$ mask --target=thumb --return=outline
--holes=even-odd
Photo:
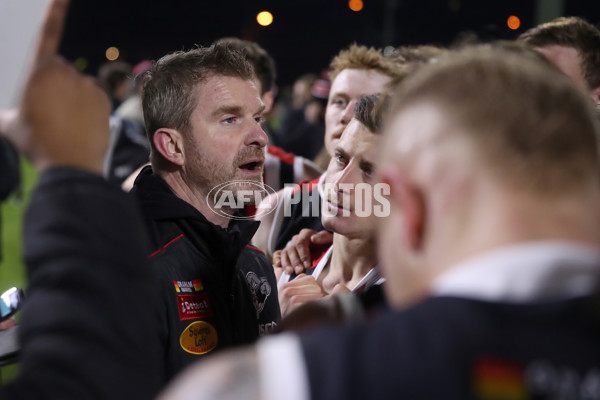
[[[343,293],[347,293],[351,292],[350,289],[343,284],[341,283],[337,283],[339,284],[336,284],[331,293],[332,295],[334,294]]]
[[[311,243],[321,245],[329,244],[333,242],[333,234],[325,230],[323,230],[311,236],[310,241],[311,239]]]

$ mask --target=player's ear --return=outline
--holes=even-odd
[[[424,230],[426,218],[426,207],[424,197],[422,191],[397,169],[391,168],[380,172],[380,181],[389,186],[390,194],[389,198],[393,207],[399,210],[398,222],[402,227],[403,236],[406,238],[407,244],[411,250],[417,252],[422,249],[424,240]]]
[[[265,112],[265,114],[269,112],[272,108],[274,103],[274,95],[273,91],[268,91],[262,95],[262,100],[265,106],[264,114]]]

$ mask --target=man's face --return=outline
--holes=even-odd
[[[374,235],[375,221],[376,217],[373,208],[376,204],[374,197],[374,175],[376,150],[380,139],[379,135],[372,133],[356,119],[352,119],[341,139],[337,143],[326,174],[322,205],[322,223],[326,229],[350,237],[365,237],[369,238]],[[361,200],[357,201],[359,195]]]
[[[189,135],[184,135],[185,162],[184,167],[186,183],[195,192],[205,195],[213,188],[222,183],[238,180],[259,182],[262,186],[262,177],[264,162],[264,147],[269,140],[259,124],[264,107],[254,82],[233,77],[214,75],[196,87],[197,104],[191,116],[191,131]],[[239,189],[251,190],[257,188],[251,184],[235,186]]]
[[[563,73],[571,78],[576,84],[587,92],[589,89],[581,67],[581,58],[577,50],[571,47],[567,47],[558,45],[552,45],[554,46],[536,47],[535,50],[543,55],[560,69]]]
[[[325,114],[325,146],[329,154],[333,155],[336,144],[345,128],[353,117],[354,109],[359,96],[382,93],[387,85],[391,80],[391,78],[379,72],[372,70],[346,69],[340,72],[333,81],[332,84]]]

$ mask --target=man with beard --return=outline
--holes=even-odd
[[[209,47],[170,54],[157,61],[145,80],[142,104],[151,147],[151,166],[145,168],[136,180],[132,193],[139,199],[153,245],[149,258],[158,282],[159,307],[162,328],[159,333],[163,344],[167,375],[172,376],[189,363],[220,349],[251,342],[271,330],[280,316],[274,273],[262,252],[248,245],[259,223],[244,217],[245,200],[261,194],[263,189],[264,148],[268,139],[260,124],[264,106],[255,84],[256,78],[252,68],[243,55],[231,49],[229,44],[217,44]]]
[[[590,399],[600,398],[600,324],[598,286],[600,275],[600,183],[598,179],[598,118],[591,101],[564,76],[535,57],[509,50],[478,47],[457,51],[420,70],[402,84],[389,111],[378,164],[378,180],[389,185],[390,215],[379,220],[377,231],[378,247],[388,302],[395,309],[366,323],[266,339],[253,349],[234,353],[189,370],[160,400],[221,398],[252,399]]]

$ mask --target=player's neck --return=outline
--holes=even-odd
[[[342,283],[350,289],[357,283],[377,264],[376,247],[372,238],[366,239],[350,239],[342,235],[334,234],[334,241],[331,258],[327,268],[326,278],[323,281],[323,286],[326,291],[331,291],[336,283]]]

